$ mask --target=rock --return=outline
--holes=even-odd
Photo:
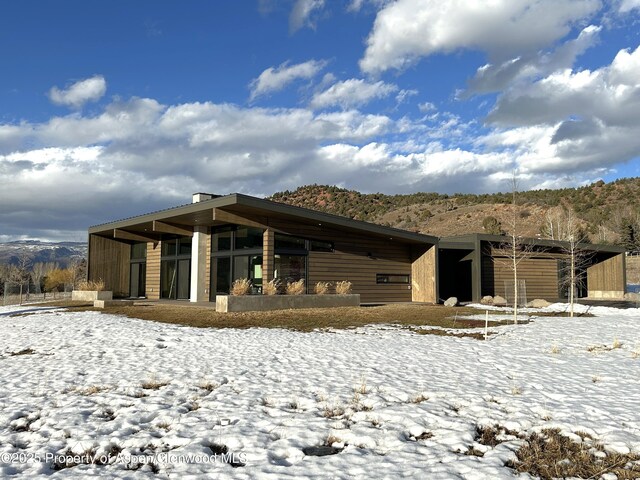
[[[535,299],[530,302],[528,302],[526,306],[532,308],[543,308],[547,307],[552,304],[551,303],[543,299]]]
[[[334,455],[339,453],[344,449],[340,448],[336,448],[331,446],[313,446],[309,447],[303,448],[303,453],[308,456],[321,456]]]
[[[640,294],[638,293],[633,292],[629,292],[624,294],[624,299],[626,300],[633,301],[637,302],[640,301]]]
[[[493,305],[498,306],[506,306],[507,304],[507,302],[505,298],[498,295],[497,295],[493,297]]]
[[[457,297],[449,297],[444,303],[444,305],[448,307],[452,307],[458,305],[458,301]]]
[[[485,296],[481,299],[480,303],[484,305],[493,305],[494,301],[493,297],[491,296]]]

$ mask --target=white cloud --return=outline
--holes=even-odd
[[[68,106],[75,108],[80,108],[86,103],[90,101],[98,101],[106,92],[106,81],[102,75],[97,75],[90,78],[78,81],[63,89],[53,86],[49,92],[49,98],[54,104]]]
[[[399,90],[397,86],[380,81],[374,83],[368,82],[362,79],[350,79],[336,83],[327,89],[314,95],[310,103],[312,107],[317,109],[338,106],[345,108],[363,105],[375,99],[384,98]]]
[[[640,8],[640,0],[622,0],[620,3],[619,12],[624,13],[626,13],[632,11],[632,10]]]
[[[271,67],[263,71],[258,78],[254,79],[250,84],[251,95],[249,99],[253,100],[258,97],[265,94],[281,90],[294,81],[300,79],[309,79],[313,77],[323,69],[326,65],[325,61],[310,60],[306,62],[298,64],[290,65],[286,62],[277,67]]]
[[[324,6],[325,0],[296,0],[296,1],[290,14],[289,23],[290,32],[293,33],[306,26],[306,27],[315,28],[315,24],[312,18],[314,11],[321,10]]]
[[[605,126],[640,127],[640,119],[637,114],[640,109],[640,46],[633,53],[623,49],[617,54],[611,65],[594,71],[584,70],[574,72],[568,69],[551,75],[532,84],[513,89],[500,97],[494,109],[488,117],[488,121],[502,125],[530,125],[543,124],[552,125],[565,120],[580,120],[597,119]]]
[[[360,63],[361,70],[368,73],[377,73],[390,69],[403,69],[419,58],[440,52],[448,53],[461,49],[479,50],[487,53],[492,60],[501,62],[522,54],[534,52],[547,47],[568,34],[572,25],[589,17],[601,8],[600,0],[592,0],[494,0],[487,2],[471,2],[463,0],[452,0],[445,2],[438,0],[399,0],[382,9],[378,14],[372,31],[367,41],[367,49]]]
[[[468,90],[459,95],[463,98],[478,94],[502,91],[515,82],[521,82],[533,78],[545,76],[560,70],[573,67],[576,58],[598,41],[601,27],[591,25],[582,30],[577,38],[568,41],[551,53],[534,53],[509,59],[499,64],[487,64],[479,68],[474,78],[469,81]]]

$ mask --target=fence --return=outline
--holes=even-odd
[[[507,302],[507,305],[514,306],[515,288],[515,283],[512,279],[511,281],[504,281],[505,291],[505,298]],[[526,280],[518,280],[518,307],[525,307],[527,303],[527,299]]]
[[[2,298],[4,306],[46,301],[51,300],[66,299],[71,298],[72,284],[65,284],[64,291],[54,291],[48,292],[42,291],[39,285],[29,284],[25,283],[23,284],[11,282],[5,282],[3,286]]]

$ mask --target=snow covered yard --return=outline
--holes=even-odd
[[[513,478],[516,472],[504,465],[523,442],[509,432],[531,433],[556,427],[576,441],[587,433],[615,453],[640,452],[640,310],[590,309],[597,316],[575,318],[541,317],[526,325],[492,327],[498,334],[486,341],[446,336],[420,335],[407,329],[379,325],[355,329],[305,333],[276,329],[197,329],[96,313],[22,307],[0,307],[0,477],[85,477],[92,475],[109,477],[194,478],[209,474],[214,478],[463,478],[468,479]],[[478,430],[497,425],[508,432],[495,447],[483,444]],[[321,457],[303,454],[304,448],[331,445],[340,453]]]

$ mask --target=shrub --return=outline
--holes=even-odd
[[[105,287],[104,281],[101,279],[93,281],[86,280],[80,282],[77,287],[78,290],[101,291],[103,291]]]
[[[289,295],[300,295],[305,293],[305,284],[304,279],[300,279],[300,280],[293,282],[288,282],[286,286],[286,293]]]
[[[336,294],[343,295],[350,294],[352,290],[352,286],[351,282],[347,281],[338,281],[340,282],[336,282],[336,287],[335,285],[336,293]]]
[[[281,285],[281,281],[278,279],[273,279],[263,284],[263,294],[268,295],[276,295],[279,293]]]
[[[54,269],[46,276],[45,281],[45,289],[48,291],[52,291],[56,289],[64,291],[65,284],[72,283],[73,279],[73,273],[68,269]]]
[[[252,285],[249,279],[245,278],[241,278],[243,279],[238,279],[233,282],[231,289],[231,295],[238,296],[248,295],[250,293]]]
[[[319,295],[324,295],[328,293],[329,291],[330,286],[330,282],[325,282],[319,281],[321,282],[317,282],[314,288],[314,292]]]

